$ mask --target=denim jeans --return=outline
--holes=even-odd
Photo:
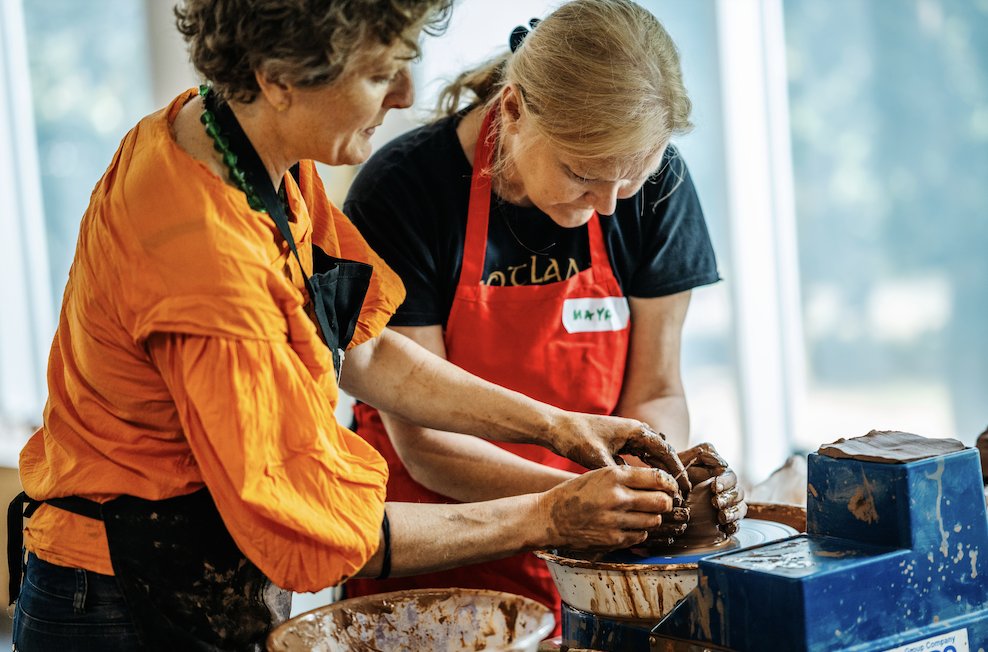
[[[114,577],[85,570],[54,565],[28,554],[24,579],[14,613],[13,634],[14,651],[21,652],[125,652],[141,649],[140,641]]]

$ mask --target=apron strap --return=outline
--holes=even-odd
[[[9,577],[9,604],[13,604],[19,596],[22,579],[23,553],[23,518],[27,516],[25,505],[32,514],[39,504],[28,497],[25,492],[20,492],[9,504],[7,512],[7,557]]]
[[[283,205],[259,156],[227,103],[217,101],[215,92],[211,91],[203,99],[208,110],[214,114],[228,139],[231,148],[237,155],[245,176],[263,203],[266,211],[273,220],[297,261],[313,306],[318,325],[327,338],[331,331],[329,317],[322,303],[318,288],[302,265]],[[292,168],[292,175],[298,183],[299,165],[297,162]]]
[[[492,183],[490,171],[497,140],[495,114],[496,109],[488,112],[484,117],[476,143],[468,208],[468,214],[460,274],[460,284],[475,285],[483,283],[483,273],[488,243],[488,233]],[[609,268],[610,264],[599,216],[595,210],[587,225],[591,268],[603,264]]]
[[[22,579],[23,553],[23,519],[32,517],[38,508],[45,503],[66,511],[97,520],[103,520],[100,503],[77,496],[53,498],[40,501],[32,498],[22,491],[9,504],[7,512],[7,556],[9,576],[9,604],[13,604],[19,595]]]
[[[204,99],[206,106],[213,114],[229,142],[231,151],[235,152],[245,176],[264,205],[264,210],[273,220],[297,262],[304,280],[317,326],[324,342],[331,351],[337,382],[339,384],[345,350],[352,337],[363,301],[368,290],[372,269],[369,264],[336,258],[326,254],[313,244],[313,274],[307,274],[302,264],[283,204],[259,156],[227,103],[218,101],[214,92],[208,92]],[[297,162],[291,169],[291,175],[300,187],[300,166]]]
[[[491,196],[491,184],[490,167],[493,154],[494,136],[491,131],[496,111],[492,110],[485,115],[477,140],[475,149],[468,208],[468,215],[461,266],[460,280],[468,285],[476,285],[482,282],[488,235],[488,224]]]

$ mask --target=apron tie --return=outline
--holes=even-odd
[[[9,577],[9,604],[13,604],[19,595],[22,581],[23,555],[23,519],[32,517],[38,508],[44,503],[96,520],[103,520],[100,503],[76,496],[53,498],[39,501],[32,498],[22,491],[9,504],[7,512],[7,554]]]

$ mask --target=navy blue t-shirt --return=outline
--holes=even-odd
[[[405,284],[407,296],[389,324],[399,326],[446,325],[461,268],[472,170],[456,135],[460,115],[446,118],[411,131],[390,142],[368,160],[354,180],[343,208],[373,249],[392,267]],[[697,195],[685,163],[673,146],[668,147],[660,169],[634,197],[618,201],[614,215],[599,218],[616,280],[626,296],[648,298],[670,295],[719,280],[715,257]],[[489,285],[526,285],[559,282],[590,266],[587,227],[563,228],[537,208],[513,206],[492,194],[483,280]]]

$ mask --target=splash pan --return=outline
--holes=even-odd
[[[733,538],[723,544],[699,550],[661,555],[644,549],[634,548],[594,556],[566,551],[541,551],[536,553],[547,565],[563,601],[570,606],[595,615],[628,619],[655,621],[667,613],[697,585],[698,561],[704,557],[790,537],[796,534],[795,529],[782,524],[745,518]]]

